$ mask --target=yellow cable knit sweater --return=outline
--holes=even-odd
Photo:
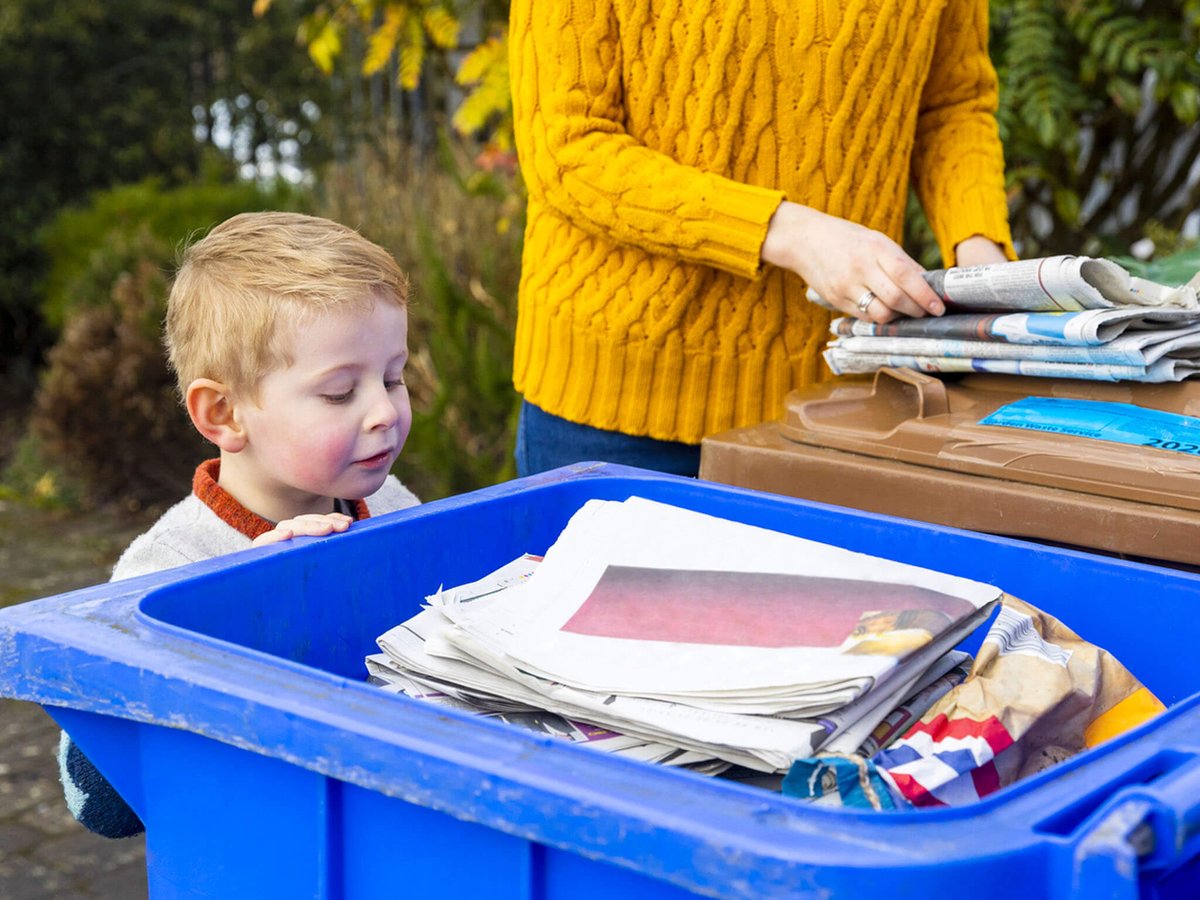
[[[998,84],[987,53],[987,0],[820,0],[802,5],[770,0],[512,0],[510,26],[510,60],[518,150],[529,198],[515,354],[515,384],[529,402],[568,420],[636,435],[696,443],[706,434],[777,417],[788,389],[832,377],[821,360],[830,314],[806,301],[804,283],[791,273],[760,264],[760,248],[774,209],[786,198],[900,238],[910,172],[948,264],[958,241],[980,233],[1011,249],[1003,181],[1003,160],[994,117]]]

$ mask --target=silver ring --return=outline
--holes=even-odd
[[[857,307],[861,313],[867,313],[870,306],[877,298],[874,292],[868,289],[860,296],[856,302]]]

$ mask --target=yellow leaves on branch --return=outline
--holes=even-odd
[[[382,71],[392,59],[396,60],[398,84],[407,91],[417,88],[430,46],[443,50],[456,50],[462,25],[446,0],[324,0],[304,19],[299,36],[316,66],[328,76],[343,51],[343,36],[347,27],[366,33],[366,45],[361,64],[361,74],[370,77]],[[511,106],[506,35],[491,38],[467,54],[457,70],[456,81],[468,91],[453,118],[453,125],[461,134],[475,133],[495,123],[492,142],[504,151],[511,148]],[[253,0],[253,14],[261,17],[268,12],[274,0]]]
[[[494,37],[483,43],[464,58],[455,77],[459,84],[470,89],[453,116],[452,123],[457,131],[464,134],[470,134],[481,130],[493,121],[499,121],[492,139],[500,149],[508,150],[512,146],[511,123],[511,101],[506,37]]]
[[[384,5],[382,23],[370,34],[361,72],[367,77],[379,72],[395,54],[398,61],[398,82],[405,90],[413,90],[418,85],[426,54],[426,40],[443,49],[450,49],[456,46],[461,24],[445,7],[401,2],[390,2]]]
[[[351,1],[361,23],[368,26],[373,20],[376,12],[380,5],[380,0],[351,0]]]
[[[442,49],[452,49],[457,46],[460,29],[460,22],[443,6],[430,6],[424,12],[422,18],[424,28],[434,45]]]
[[[365,77],[380,72],[395,55],[397,60],[398,82],[405,90],[416,89],[425,60],[427,44],[449,51],[457,46],[461,25],[445,0],[326,0],[304,19],[299,36],[313,61],[324,74],[329,75],[342,51],[342,38],[346,26],[368,33],[366,49],[360,70]],[[273,0],[253,0],[253,15],[261,17],[269,11]]]
[[[405,39],[399,50],[397,83],[406,90],[414,90],[418,85],[425,55],[424,35],[421,21],[414,16],[409,18],[405,32]]]
[[[335,62],[342,50],[342,26],[339,20],[345,4],[338,3],[331,7],[323,2],[316,10],[302,21],[299,31],[298,39],[306,46],[310,57],[318,68],[327,76],[332,73]],[[268,13],[272,4],[272,0],[253,0],[252,10],[255,17],[261,18]],[[351,0],[357,4],[363,0]]]
[[[497,65],[506,64],[507,56],[505,42],[498,38],[493,37],[477,47],[463,59],[457,72],[456,79],[460,85],[467,85],[484,80],[489,71],[493,70]]]
[[[309,56],[325,76],[333,72],[334,62],[341,52],[342,47],[341,36],[341,24],[332,18],[328,18],[317,26],[313,35],[307,40]]]
[[[385,10],[382,23],[370,36],[362,67],[362,74],[366,76],[373,75],[385,66],[396,47],[401,32],[408,18],[408,10],[403,4],[389,4]]]

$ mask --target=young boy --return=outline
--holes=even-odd
[[[346,530],[353,521],[415,505],[420,501],[389,472],[407,437],[412,419],[404,372],[407,355],[407,281],[392,256],[351,229],[325,219],[289,213],[251,213],[232,217],[186,250],[168,300],[165,344],[188,413],[197,430],[219,449],[219,456],[198,466],[190,495],[167,511],[146,533],[135,539],[114,566],[114,581],[304,535],[325,535]],[[144,830],[137,817],[64,732],[58,759],[70,811],[89,829],[111,837],[129,836]]]

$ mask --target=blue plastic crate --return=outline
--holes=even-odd
[[[599,463],[576,466],[361,523],[342,536],[296,541],[113,585],[106,585],[0,610],[0,694],[43,704],[123,793],[147,825],[148,874],[152,897],[283,898],[475,897],[562,900],[711,897],[797,898],[924,897],[950,890],[978,900],[1014,897],[1199,897],[1200,671],[1194,655],[1200,576]],[[523,552],[544,552],[582,502],[638,495],[992,583],[1058,616],[1084,637],[1113,651],[1171,709],[1138,730],[968,807],[889,814],[822,809],[760,790],[606,755],[379,691],[363,682],[363,658],[379,633],[416,612],[426,593],[480,577]]]

